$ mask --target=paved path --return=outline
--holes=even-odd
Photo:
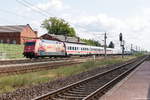
[[[145,61],[144,63],[139,66],[136,70],[129,75],[129,76],[119,83],[113,88],[109,91],[103,96],[98,100],[150,100],[150,61]]]

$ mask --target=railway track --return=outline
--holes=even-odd
[[[57,58],[52,57],[54,58],[46,58],[32,59],[28,59],[14,60],[0,60],[0,65],[5,65],[14,64],[18,64],[29,63],[40,62],[53,61],[66,60],[80,59],[90,58],[94,58],[91,56],[86,57],[72,56],[74,57],[60,58],[59,57]],[[98,58],[102,58],[100,55],[99,57],[95,57]],[[118,57],[116,56],[111,56],[114,57]]]
[[[91,58],[87,58],[83,57],[85,58],[79,58],[81,59],[74,58],[67,60],[68,58],[65,60],[57,61],[53,62],[55,61],[40,62],[29,63],[21,64],[17,64],[1,65],[0,68],[0,75],[5,75],[20,74],[25,73],[38,71],[40,70],[44,70],[57,68],[61,66],[66,66],[78,64],[85,62],[86,60],[93,59]],[[97,59],[99,59],[98,57]]]
[[[0,65],[4,65],[13,64],[19,64],[28,63],[39,62],[52,61],[63,60],[76,59],[74,58],[43,58],[45,59],[40,58],[38,59],[29,59],[15,60],[4,60],[0,61]]]
[[[17,67],[13,66],[15,67],[6,67],[0,68],[0,75],[6,75],[19,74],[31,72],[39,71],[44,70],[57,68],[61,66],[67,66],[77,64],[84,63],[81,61],[65,61],[67,62],[62,62],[48,63],[33,65],[35,64],[28,66],[30,65],[15,66]]]
[[[107,91],[115,84],[122,79],[127,75],[140,64],[147,58],[147,56],[143,58],[139,58],[135,60],[119,66],[115,68],[109,70],[95,75],[93,76],[80,81],[69,85],[54,91],[48,93],[41,96],[37,97],[31,100],[95,100],[97,99]]]

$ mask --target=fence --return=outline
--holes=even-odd
[[[22,56],[24,45],[10,44],[8,44],[0,43],[0,59],[12,59],[19,58],[23,58],[23,54]]]

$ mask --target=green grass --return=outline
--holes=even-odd
[[[23,74],[19,75],[5,76],[1,76],[0,79],[0,93],[2,93],[9,92],[21,87],[28,87],[36,84],[48,82],[48,81],[56,79],[62,77],[64,77],[77,74],[85,71],[90,70],[94,68],[99,67],[105,65],[112,64],[128,60],[134,57],[126,57],[125,59],[117,58],[110,59],[104,60],[104,59],[97,61],[88,61],[84,63],[76,65],[66,67],[64,66],[61,67],[56,69],[48,70],[37,72]]]
[[[138,56],[142,56],[146,55],[142,52],[136,52],[138,53],[134,53],[134,56],[140,57]]]
[[[9,59],[19,58],[23,58],[23,54],[22,56],[24,45],[8,44],[0,44],[0,58]],[[2,55],[3,55],[3,56],[2,57]]]

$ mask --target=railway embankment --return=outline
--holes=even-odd
[[[31,98],[33,97],[41,94],[64,86],[75,82],[93,75],[97,73],[99,73],[109,69],[115,66],[115,65],[119,65],[121,63],[127,63],[123,61],[126,61],[133,58],[134,57],[126,57],[125,59],[117,58],[106,59],[102,59],[98,61],[88,61],[82,64],[80,64],[72,66],[67,66],[69,67],[63,66],[62,67],[55,69],[49,70],[36,72],[24,74],[7,76],[0,77],[0,81],[1,85],[0,84],[1,92],[1,98],[6,98],[6,100],[7,100],[10,95],[10,98],[20,98],[25,100],[25,98]],[[44,87],[49,87],[46,89],[44,89]],[[40,93],[37,93],[38,92]],[[22,97],[24,98],[21,98]]]

